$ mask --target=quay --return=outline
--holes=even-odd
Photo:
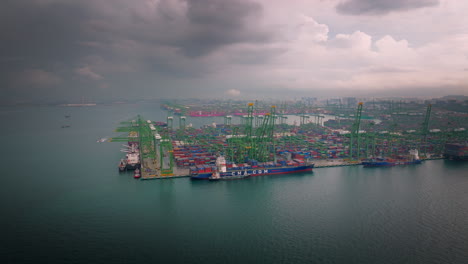
[[[357,161],[348,161],[344,159],[326,159],[324,160],[317,160],[313,161],[314,165],[314,168],[318,168],[335,167],[350,166],[361,165],[361,162]]]
[[[467,143],[467,128],[454,128],[450,130],[430,129],[431,105],[425,108],[426,114],[403,116],[402,128],[397,131],[396,120],[403,115],[395,113],[393,119],[389,119],[385,111],[381,111],[379,120],[361,120],[364,104],[360,102],[355,110],[348,113],[352,118],[343,119],[337,118],[343,114],[335,113],[335,118],[320,123],[321,111],[311,114],[304,110],[298,115],[300,125],[285,123],[287,111],[280,107],[278,112],[275,105],[268,109],[257,109],[251,102],[241,112],[244,114],[235,117],[228,115],[224,117],[224,123],[213,123],[196,129],[190,124],[186,125],[186,116],[176,112],[177,116],[168,116],[166,122],[158,121],[144,120],[139,116],[134,120],[121,123],[122,127],[117,128],[115,132],[122,132],[128,135],[113,137],[109,141],[125,142],[127,163],[122,160],[119,169],[124,165],[129,169],[140,168],[140,173],[135,173],[134,178],[143,180],[188,177],[192,175],[210,175],[216,170],[221,170],[216,164],[217,157],[222,156],[226,158],[224,171],[230,168],[239,168],[243,170],[258,168],[285,168],[287,172],[291,168],[300,168],[306,164],[313,163],[315,168],[323,168],[362,165],[368,158],[379,157],[401,160],[411,160],[411,151],[420,151],[421,156],[417,160],[440,159],[447,155],[447,142],[460,142],[452,152],[459,154],[460,150],[468,151]],[[137,165],[127,157],[139,156]],[[420,128],[410,125],[421,123],[423,116],[424,120]],[[395,124],[388,128],[388,122]],[[178,128],[173,126],[178,121]],[[376,111],[367,109],[368,113]],[[317,121],[311,122],[311,118]]]

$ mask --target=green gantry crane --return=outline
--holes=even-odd
[[[431,113],[432,105],[430,104],[427,105],[426,112],[424,122],[422,123],[421,130],[420,135],[421,133],[420,142],[420,150],[422,150],[422,154],[426,157],[427,153],[427,145],[428,141],[427,140],[429,132],[429,125]]]
[[[360,157],[360,132],[359,134],[360,128],[361,116],[362,112],[363,104],[362,102],[358,102],[358,107],[356,111],[355,118],[354,122],[351,128],[350,134],[349,151],[349,156],[350,160],[353,160],[354,156],[353,145],[356,144],[356,150],[357,148],[356,154],[356,158],[359,159]]]

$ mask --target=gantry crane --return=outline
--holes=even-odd
[[[276,106],[272,106],[270,112],[266,114],[264,119],[262,125],[256,129],[255,138],[253,138],[253,147],[252,158],[261,161],[269,161],[269,146],[273,145],[274,150],[274,129],[276,113]]]
[[[426,156],[427,154],[427,139],[429,132],[429,125],[431,113],[432,105],[430,104],[427,105],[426,112],[424,122],[422,123],[420,135],[420,150],[421,150],[423,155]]]
[[[350,160],[353,160],[354,156],[353,149],[353,147],[356,143],[356,150],[357,148],[356,154],[356,158],[359,159],[360,157],[360,126],[363,103],[359,101],[358,106],[358,107],[356,111],[355,118],[354,122],[351,128],[350,134],[349,151],[349,156]]]

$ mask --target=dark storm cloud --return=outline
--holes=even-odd
[[[268,41],[271,34],[261,28],[258,21],[262,13],[262,5],[249,0],[183,0],[177,1],[163,0],[158,2],[154,13],[141,14],[141,10],[129,9],[115,10],[110,17],[107,15],[100,18],[96,17],[88,23],[89,29],[97,34],[102,38],[113,39],[131,39],[145,44],[170,46],[177,48],[185,55],[191,57],[203,56],[224,46],[237,43],[256,43]],[[179,11],[184,8],[184,12]]]
[[[14,58],[18,58],[18,62],[27,61],[35,66],[69,58],[75,58],[80,55],[75,42],[83,37],[79,22],[87,18],[87,12],[82,6],[69,2],[63,3],[57,2],[53,2],[49,4],[43,4],[39,1],[28,1],[20,0],[18,1],[7,1],[0,10],[0,28],[1,36],[0,57],[3,59]]]
[[[188,55],[193,56],[206,53],[223,45],[241,42],[261,42],[267,40],[268,35],[263,32],[256,30],[256,18],[261,14],[262,8],[259,4],[249,1],[202,0],[189,0],[187,14],[190,24],[186,38],[182,43],[182,47]]]
[[[57,60],[72,59],[82,56],[84,51],[90,49],[92,45],[79,45],[79,43],[93,43],[118,41],[127,39],[146,42],[155,45],[167,45],[181,48],[184,53],[193,56],[203,55],[225,45],[242,42],[255,42],[264,41],[267,37],[267,33],[256,30],[256,18],[261,15],[262,9],[259,4],[245,0],[228,1],[222,0],[201,0],[171,1],[178,3],[186,2],[187,8],[186,13],[170,13],[167,0],[163,0],[158,3],[157,10],[151,17],[143,17],[132,9],[132,5],[139,5],[146,1],[118,2],[108,6],[94,4],[102,1],[64,1],[16,0],[2,4],[0,11],[0,26],[2,42],[0,49],[0,55],[3,61],[12,58],[24,58],[30,61]]]
[[[86,52],[76,43],[81,39],[85,38],[81,26],[81,21],[87,19],[89,13],[82,5],[71,2],[47,1],[31,1],[19,0],[2,3],[0,13],[0,89],[2,89],[4,99],[13,94],[20,94],[33,97],[44,94],[46,87],[61,85],[65,73],[72,67],[74,61],[78,60]]]
[[[425,7],[429,7],[434,6],[439,4],[439,0],[348,0],[337,5],[336,8],[339,13],[351,15],[375,15],[386,14],[390,12],[397,11],[405,11]]]
[[[157,1],[141,0],[136,1],[118,0],[113,1],[95,0],[70,1],[64,0],[15,0],[1,4],[0,15],[0,89],[10,91],[18,88],[19,84],[29,84],[21,91],[35,93],[34,80],[43,86],[46,78],[61,82],[48,82],[52,85],[62,85],[68,89],[81,84],[80,79],[87,79],[86,85],[92,85],[93,80],[97,87],[102,86],[102,82],[111,82],[111,88],[119,84],[112,85],[113,77],[117,74],[115,65],[144,72],[168,76],[180,77],[181,73],[187,76],[195,76],[206,71],[206,65],[196,64],[198,59],[225,46],[240,43],[256,43],[269,41],[269,33],[261,29],[257,20],[262,14],[262,6],[250,0],[164,0]],[[103,63],[94,65],[85,59],[90,56],[99,57]],[[14,79],[30,75],[28,82],[22,82]]]
[[[92,52],[106,44],[129,40],[152,46],[160,45],[178,48],[186,55],[199,56],[209,53],[225,45],[244,42],[252,43],[268,40],[268,33],[257,29],[257,19],[262,13],[262,6],[249,0],[173,0],[162,0],[157,2],[155,12],[143,14],[137,11],[144,10],[149,1],[102,1],[98,0],[68,1],[40,0],[16,0],[2,4],[0,11],[0,24],[1,36],[0,57],[2,61],[25,61],[37,63],[37,66],[53,62],[73,60]],[[181,7],[185,5],[186,10],[175,12],[177,6]],[[100,49],[99,53],[106,53],[107,49]]]

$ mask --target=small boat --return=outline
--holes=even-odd
[[[100,138],[102,139],[98,139],[97,142],[100,143],[108,141],[107,140],[107,138]]]
[[[126,169],[127,165],[124,159],[121,159],[121,160],[118,167],[119,168],[119,172],[124,172]]]
[[[134,178],[137,179],[141,177],[140,171],[137,167],[137,169],[135,169],[134,174]]]

